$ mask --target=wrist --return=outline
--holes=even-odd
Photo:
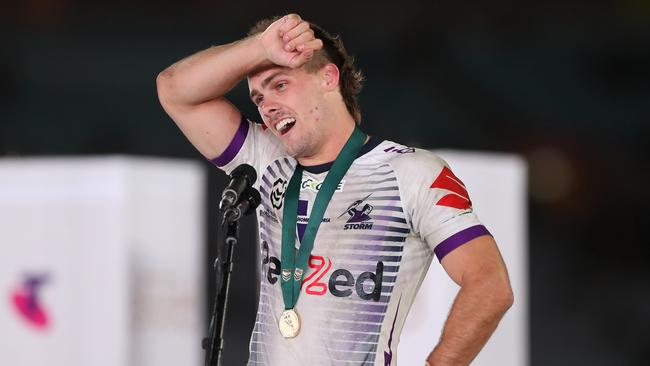
[[[251,62],[248,68],[250,71],[274,65],[270,59],[265,46],[262,41],[262,33],[259,33],[248,37],[242,40],[245,45],[246,52],[251,58]]]
[[[257,35],[253,35],[234,42],[229,45],[230,49],[230,60],[232,67],[230,69],[231,75],[237,75],[237,81],[245,78],[256,71],[261,69],[270,64],[270,62],[263,47],[257,38]]]

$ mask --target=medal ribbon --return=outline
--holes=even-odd
[[[293,309],[299,297],[302,279],[305,270],[313,247],[314,241],[326,209],[338,185],[359,153],[367,137],[356,125],[354,130],[334,162],[317,194],[298,252],[295,250],[297,214],[300,186],[302,179],[303,168],[297,164],[286,191],[284,199],[283,218],[282,222],[281,281],[282,294],[286,310]]]

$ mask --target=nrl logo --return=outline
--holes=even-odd
[[[285,282],[289,281],[289,280],[291,277],[291,270],[289,269],[282,269],[282,280]]]
[[[296,268],[294,272],[294,277],[295,281],[300,281],[302,277],[303,273],[303,269],[301,268]]]
[[[270,199],[272,206],[276,209],[282,209],[283,199],[287,186],[288,182],[279,177],[274,183],[270,195]]]

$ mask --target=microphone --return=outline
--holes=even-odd
[[[251,166],[247,164],[241,164],[233,170],[230,176],[230,182],[223,192],[219,207],[220,210],[226,210],[234,205],[239,199],[240,194],[253,184],[257,178],[256,170]]]
[[[243,193],[242,199],[237,205],[229,207],[224,213],[223,222],[233,222],[239,220],[242,216],[247,215],[253,212],[261,202],[261,196],[258,190],[249,186]]]

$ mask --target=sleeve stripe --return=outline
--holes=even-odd
[[[463,230],[451,236],[443,241],[435,247],[434,251],[440,262],[445,256],[458,247],[475,238],[485,235],[491,235],[489,231],[482,225],[476,225]]]
[[[240,124],[232,140],[229,145],[221,155],[211,160],[212,163],[218,167],[222,167],[231,162],[240,150],[244,143],[249,129],[249,123],[246,118],[242,114],[242,118]]]

